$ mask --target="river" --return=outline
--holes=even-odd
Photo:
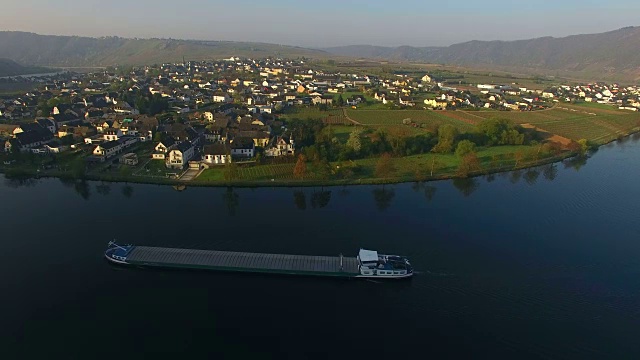
[[[571,161],[537,169],[474,179],[415,184],[294,189],[280,188],[243,189],[189,188],[181,192],[168,186],[65,182],[57,179],[21,180],[0,179],[0,217],[2,225],[0,260],[1,316],[0,349],[12,358],[120,358],[180,355],[175,358],[326,359],[369,357],[438,358],[639,358],[638,330],[640,323],[640,143],[636,137],[603,147],[586,161]],[[380,282],[186,271],[150,270],[113,267],[101,257],[108,241],[114,239],[137,244],[242,251],[322,255],[355,255],[360,247],[409,256],[418,274],[410,281]]]

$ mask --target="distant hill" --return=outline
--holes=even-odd
[[[161,39],[130,39],[115,37],[92,38],[88,37],[40,35],[32,33],[0,31],[0,48],[4,56],[20,63],[36,65],[70,67],[124,65],[139,65],[182,61],[183,57],[189,60],[198,60],[213,59],[234,56],[243,56],[260,58],[270,56],[327,58],[333,56],[323,51],[290,46],[258,43]]]
[[[635,79],[640,78],[640,27],[628,27],[614,31],[596,34],[577,35],[560,38],[546,37],[528,40],[512,41],[472,41],[441,48],[427,47],[375,47],[358,45],[324,49],[333,54],[346,56],[390,60],[472,66],[487,66],[499,68],[521,68],[545,70],[553,70],[603,75],[602,74],[631,76]]]
[[[53,72],[54,70],[47,68],[28,66],[23,66],[10,59],[0,58],[0,77],[11,76],[24,75]]]

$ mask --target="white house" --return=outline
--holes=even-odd
[[[289,138],[288,141],[282,137],[277,137],[271,146],[265,149],[265,155],[269,157],[289,156],[293,156],[295,153],[295,144],[293,138]]]
[[[226,144],[214,144],[212,145],[206,145],[204,148],[204,163],[209,165],[230,163],[231,159],[230,150]]]
[[[216,92],[213,96],[212,101],[218,103],[229,103],[233,100],[229,94],[224,92]]]
[[[167,168],[176,169],[183,169],[194,156],[195,154],[195,147],[191,142],[187,141],[183,141],[170,150],[165,160],[165,164]]]
[[[120,139],[124,135],[122,131],[119,129],[115,129],[111,128],[113,129],[108,129],[104,131],[103,136],[104,141],[116,141]]]
[[[165,159],[167,154],[171,148],[175,145],[175,140],[172,138],[170,138],[158,143],[154,149],[154,153],[152,155],[152,159],[160,160],[164,160]]]
[[[93,155],[100,157],[109,158],[119,153],[123,149],[122,144],[118,141],[109,141],[97,146],[93,151]]]

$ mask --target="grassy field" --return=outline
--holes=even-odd
[[[269,165],[245,166],[238,167],[239,177],[233,182],[247,184],[255,183],[266,184],[270,183],[279,184],[289,184],[309,182],[324,182],[328,184],[335,182],[359,183],[392,181],[412,181],[416,179],[416,174],[420,174],[425,179],[436,179],[446,177],[456,176],[461,159],[452,154],[423,154],[414,156],[395,158],[391,159],[394,169],[389,178],[383,179],[376,176],[375,169],[379,158],[372,158],[341,162],[335,162],[331,164],[334,173],[344,166],[353,168],[353,173],[345,178],[334,174],[324,179],[319,178],[315,173],[313,164],[307,163],[308,171],[303,181],[293,177],[294,163]],[[524,156],[518,163],[518,168],[529,166],[534,160],[533,154],[539,149],[534,146],[500,146],[502,147],[483,148],[479,149],[478,156],[482,170],[487,171],[512,170],[516,164],[514,153],[520,153]],[[197,183],[217,183],[221,184],[225,183],[224,175],[225,167],[221,167],[205,170],[197,179]],[[430,176],[431,168],[435,158],[436,164],[433,177]]]

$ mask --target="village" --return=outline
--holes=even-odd
[[[532,89],[513,84],[475,84],[458,87],[429,75],[415,76],[390,74],[386,76],[325,71],[322,66],[305,60],[267,59],[243,59],[233,58],[217,61],[192,61],[135,68],[109,68],[104,71],[85,74],[63,73],[40,79],[37,88],[19,96],[5,97],[0,103],[0,136],[5,153],[57,154],[80,151],[87,166],[111,169],[113,164],[154,169],[163,176],[181,177],[191,170],[191,179],[204,169],[236,162],[241,163],[264,159],[288,158],[294,161],[299,149],[295,136],[288,130],[286,114],[297,108],[338,109],[368,109],[441,111],[450,110],[539,111],[553,107],[560,103],[599,103],[621,110],[636,111],[640,108],[640,87],[624,87],[613,84],[560,85],[538,89]],[[7,160],[4,165],[9,166],[13,161]]]

